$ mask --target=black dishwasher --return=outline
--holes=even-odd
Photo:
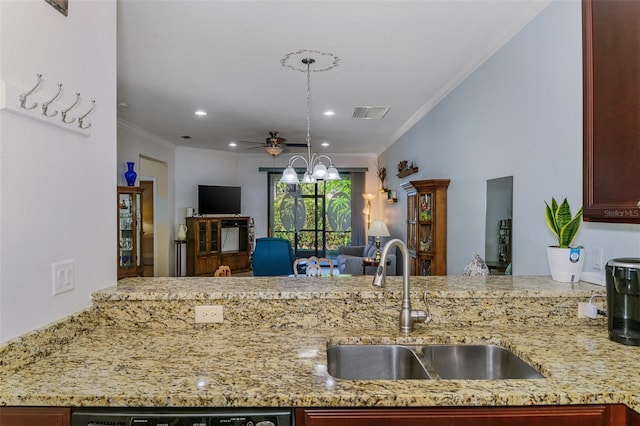
[[[293,415],[291,409],[233,409],[179,408],[79,408],[73,411],[71,426],[293,426]]]

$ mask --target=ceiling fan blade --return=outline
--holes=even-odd
[[[307,144],[305,143],[286,143],[287,146],[292,147],[307,147]]]

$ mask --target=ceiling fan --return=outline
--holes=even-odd
[[[259,142],[241,141],[247,143],[261,144],[261,147],[253,147],[247,149],[252,149],[263,148],[270,156],[275,157],[284,151],[288,147],[304,147],[308,146],[304,143],[285,143],[286,139],[279,136],[279,132],[275,131],[268,132],[270,136],[266,138],[264,143]]]

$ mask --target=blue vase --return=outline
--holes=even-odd
[[[136,181],[137,175],[138,174],[134,171],[134,167],[135,163],[133,162],[127,162],[128,169],[124,174],[124,176],[126,180],[128,186],[134,186]]]

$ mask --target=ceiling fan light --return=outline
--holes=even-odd
[[[333,164],[330,164],[328,169],[327,170],[327,175],[324,179],[330,181],[333,180],[341,180],[341,176],[340,176],[338,171]]]
[[[299,180],[297,174],[295,170],[292,166],[288,166],[283,172],[282,176],[279,182],[281,183],[290,184],[298,184]]]
[[[327,175],[327,169],[325,165],[321,162],[320,161],[314,166],[312,177],[319,180],[324,180]]]
[[[283,149],[281,146],[268,146],[264,149],[266,149],[266,151],[270,156],[275,157],[282,153]]]

